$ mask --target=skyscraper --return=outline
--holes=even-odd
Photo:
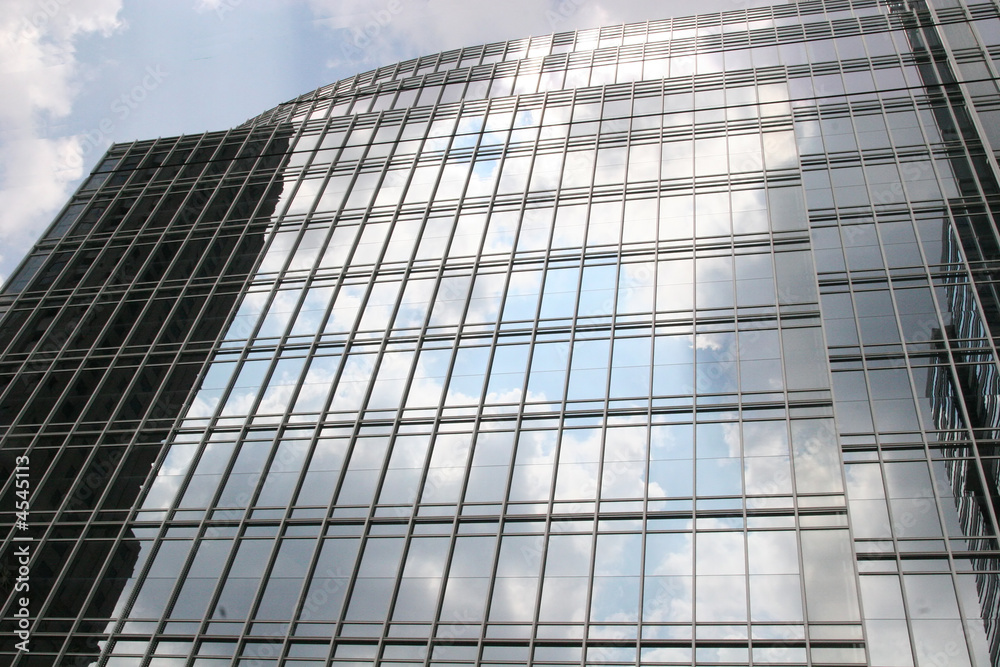
[[[997,258],[1000,11],[995,3],[832,1],[803,2],[551,35],[451,51],[380,68],[303,95],[227,132],[114,145],[0,294],[0,454],[3,476],[3,657],[16,665],[872,665],[878,667],[1000,664],[998,510]]]

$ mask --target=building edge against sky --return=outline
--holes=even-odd
[[[0,653],[15,665],[556,664],[1000,665],[997,523],[998,502],[997,261],[1000,16],[996,3],[835,1],[781,5],[546,36],[457,50],[380,68],[282,104],[231,131],[114,145],[0,293],[0,440],[3,598]]]

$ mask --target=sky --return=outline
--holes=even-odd
[[[690,14],[690,4],[678,0],[367,0],[11,0],[6,0],[0,19],[0,155],[0,282],[4,282],[111,144],[228,129],[286,100],[337,80],[387,64],[460,47],[550,33]],[[706,0],[697,6],[700,12],[742,9],[759,0]]]

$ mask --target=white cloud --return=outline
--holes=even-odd
[[[0,88],[5,92],[0,104],[0,196],[0,234],[11,253],[7,259],[13,259],[26,251],[39,231],[66,200],[71,186],[82,174],[82,145],[80,136],[47,137],[46,123],[70,115],[79,86],[80,67],[76,58],[75,43],[80,37],[96,33],[107,36],[124,25],[118,17],[122,0],[8,0],[0,17]]]
[[[227,6],[232,3],[227,3],[226,0],[196,0],[195,5],[195,11],[201,13],[212,11],[219,11],[223,6]]]

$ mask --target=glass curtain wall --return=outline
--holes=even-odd
[[[995,3],[804,2],[552,35],[451,51],[380,68],[314,91],[249,120],[209,153],[182,152],[212,136],[164,142],[116,146],[7,286],[3,296],[3,466],[29,454],[37,491],[29,533],[40,542],[31,570],[42,584],[32,598],[34,654],[0,645],[13,664],[150,665],[868,665],[886,667],[1000,664],[997,579],[998,385],[994,337],[1000,318],[992,267],[998,255],[996,129],[1000,13]],[[136,418],[97,416],[85,407],[116,378],[153,365],[138,343],[131,363],[121,342],[67,344],[81,293],[138,303],[138,288],[91,280],[95,241],[132,247],[133,224],[150,230],[149,246],[208,247],[222,225],[250,244],[247,265],[229,262],[210,276],[170,256],[148,275],[160,290],[176,285],[194,310],[200,294],[225,293],[212,329],[172,328],[162,372],[184,365],[178,405],[129,397]],[[192,185],[226,201],[216,222],[168,208],[173,193]],[[99,437],[147,458],[114,457],[87,503],[76,502],[100,456]],[[18,378],[92,378],[57,395],[19,390]],[[3,495],[7,562],[18,547],[13,472]],[[61,603],[71,582],[79,602]],[[144,386],[174,386],[151,375]]]

